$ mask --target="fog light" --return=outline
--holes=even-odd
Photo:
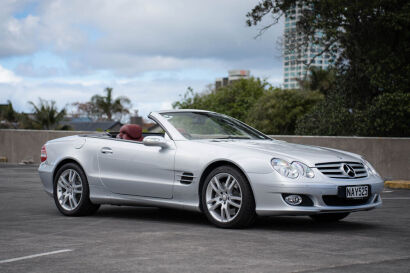
[[[297,195],[289,195],[285,197],[285,201],[290,205],[296,206],[297,205],[301,204],[302,202],[303,201],[301,196]]]

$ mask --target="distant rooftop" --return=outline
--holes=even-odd
[[[248,70],[229,70],[228,73],[228,77],[218,78],[216,79],[215,84],[215,88],[217,89],[221,87],[226,86],[230,84],[234,81],[242,79],[248,79],[250,76],[250,71]]]
[[[75,123],[84,122],[92,122],[92,119],[87,117],[74,117],[76,118],[71,118],[71,122],[77,122]]]
[[[78,131],[104,131],[108,130],[113,131],[119,131],[120,128],[122,124],[120,122],[116,121],[95,121],[97,122],[89,121],[83,121],[80,117],[79,121],[74,119],[71,121],[67,121],[61,122],[61,125],[69,125],[73,130]]]

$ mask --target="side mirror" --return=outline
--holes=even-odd
[[[143,144],[146,146],[158,146],[164,148],[168,148],[169,146],[165,138],[161,136],[146,136],[143,140]]]

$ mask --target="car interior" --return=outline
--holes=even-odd
[[[145,136],[160,136],[165,137],[165,133],[162,129],[161,132],[143,132],[142,128],[140,125],[134,124],[125,124],[120,128],[119,132],[111,131],[107,131],[105,132],[105,136],[107,137],[126,140],[131,141],[142,142]],[[97,137],[101,137],[101,134],[97,136]]]
[[[125,124],[120,128],[120,132],[117,134],[116,138],[128,140],[138,141],[142,141],[144,137],[142,134],[142,127],[136,124]]]
[[[95,134],[83,134],[80,136],[89,137],[106,138],[110,138],[121,139],[131,141],[142,142],[146,136],[159,136],[166,137],[165,131],[161,128],[155,130],[157,131],[143,132],[142,126],[135,124],[125,124],[121,126],[120,131],[105,131],[102,135],[101,133]],[[181,128],[177,128],[186,138],[191,139],[191,135]]]

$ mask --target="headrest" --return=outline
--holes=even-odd
[[[120,129],[119,137],[123,139],[131,140],[135,140],[140,141],[142,136],[142,129],[139,125],[133,124],[124,124]]]

